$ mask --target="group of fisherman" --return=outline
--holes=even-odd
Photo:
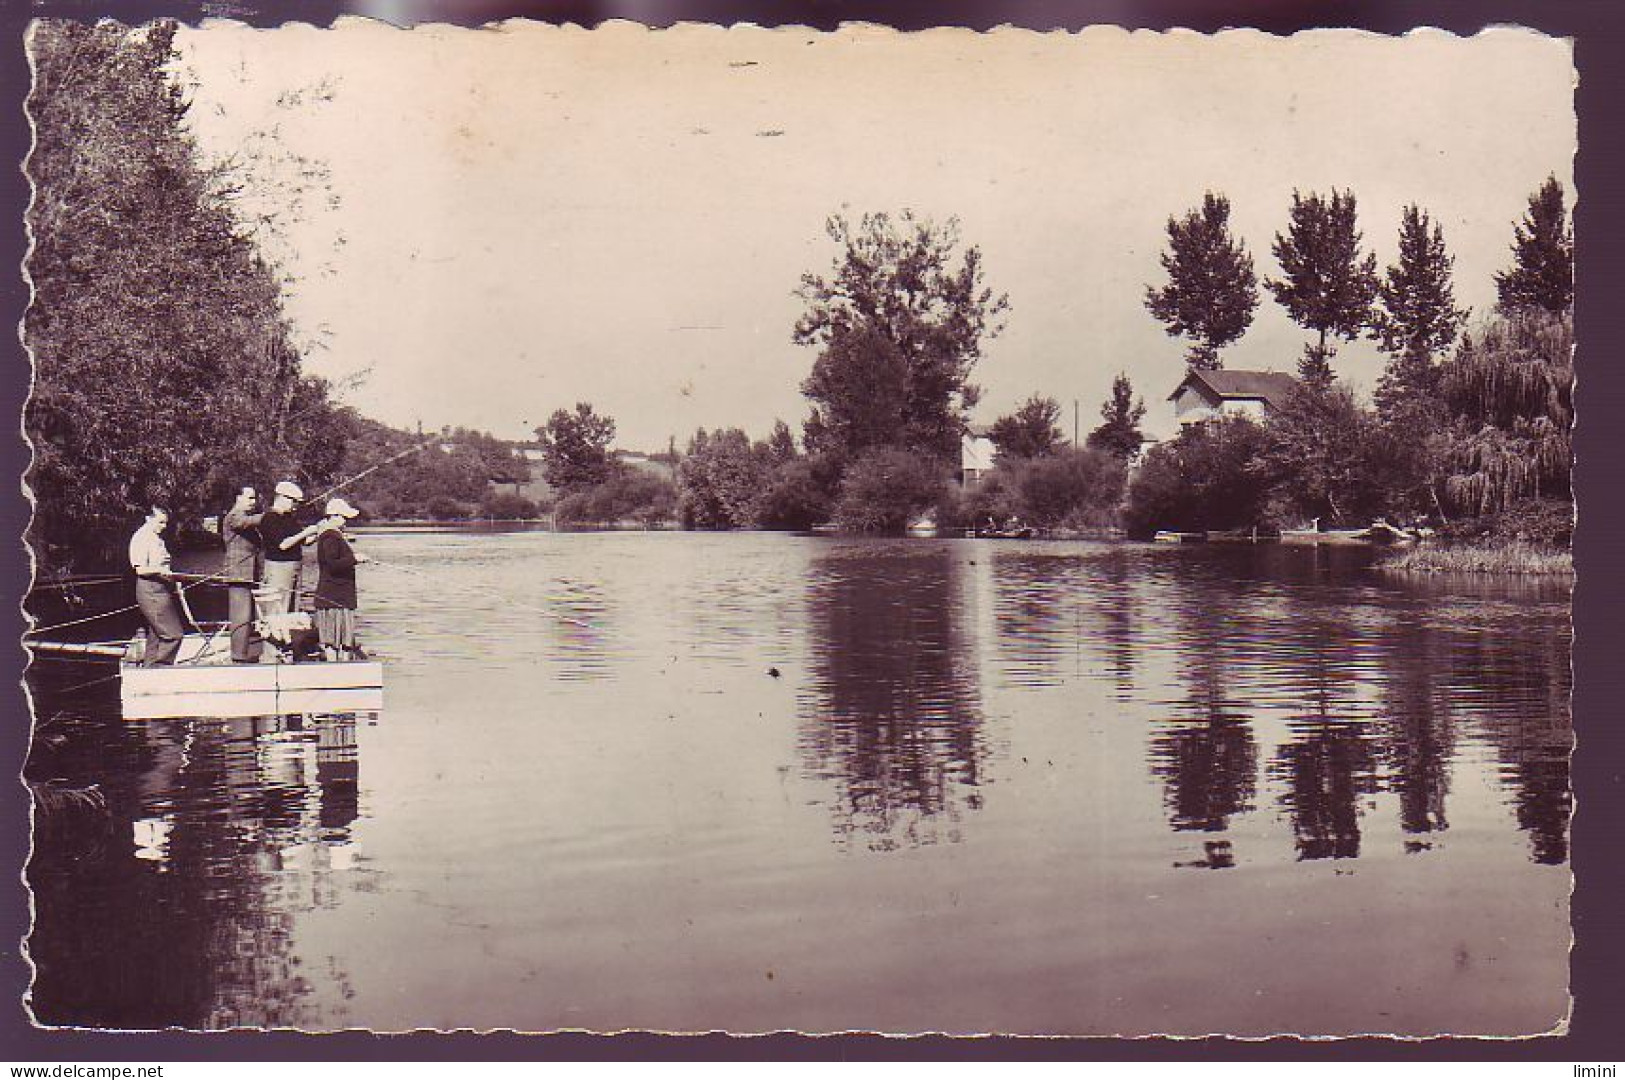
[[[256,489],[244,486],[219,521],[218,530],[225,544],[224,564],[214,579],[227,583],[232,662],[257,663],[261,658],[267,630],[275,630],[298,606],[301,567],[306,546],[314,546],[319,573],[313,594],[312,623],[325,660],[359,659],[365,656],[356,639],[355,612],[357,605],[355,566],[368,558],[354,551],[345,527],[359,512],[343,498],[328,498],[321,519],[302,527],[294,514],[305,498],[297,484],[286,480],[276,484],[270,509],[261,512]],[[163,534],[170,520],[167,509],[154,505],[129,542],[129,560],[135,575],[136,602],[147,624],[147,645],[141,661],[144,666],[174,664],[184,635],[181,597]]]

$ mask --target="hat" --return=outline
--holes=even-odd
[[[358,516],[359,511],[342,498],[335,497],[328,501],[325,508],[324,516],[339,516],[349,519]]]
[[[283,496],[296,500],[303,500],[303,495],[302,490],[294,483],[290,481],[283,481],[276,484],[274,490],[276,495]]]

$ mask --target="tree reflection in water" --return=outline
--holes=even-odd
[[[814,560],[808,585],[812,675],[802,703],[800,746],[814,776],[835,781],[839,793],[836,832],[846,843],[860,842],[875,850],[957,841],[963,813],[980,808],[979,784],[983,746],[981,708],[969,642],[963,627],[959,567],[951,547],[902,544],[881,553],[870,547],[832,545]]]
[[[1570,758],[1573,742],[1570,712],[1569,634],[1564,632],[1520,633],[1517,626],[1495,625],[1461,636],[1455,645],[1449,681],[1465,701],[1500,761],[1502,778],[1513,790],[1513,804],[1519,825],[1529,834],[1533,861],[1544,864],[1561,864],[1567,859],[1569,821],[1572,808]]]
[[[35,752],[29,774],[75,777],[75,783],[99,783],[108,801],[106,815],[41,815],[41,837],[27,871],[38,915],[27,945],[36,971],[29,1002],[39,1022],[113,1028],[273,1026],[332,1026],[342,1022],[342,1008],[311,1005],[312,977],[292,943],[297,913],[338,902],[334,876],[355,866],[350,830],[359,812],[354,714],[125,722],[114,713],[69,724],[74,734]],[[324,998],[347,997],[344,974],[329,963]]]
[[[1230,647],[1237,629],[1233,615],[1193,593],[1185,593],[1177,609],[1181,655],[1176,668],[1188,689],[1188,698],[1180,712],[1184,713],[1151,739],[1149,751],[1152,773],[1163,780],[1170,825],[1176,831],[1224,832],[1233,817],[1252,809],[1259,755],[1249,718],[1239,703],[1230,701]],[[1181,865],[1226,869],[1235,863],[1229,840],[1206,842],[1202,859]]]

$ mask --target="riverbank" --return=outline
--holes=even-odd
[[[1509,544],[1463,544],[1443,546],[1424,544],[1397,551],[1379,564],[1380,569],[1410,573],[1466,573],[1544,575],[1573,575],[1573,559],[1570,551],[1514,542]]]

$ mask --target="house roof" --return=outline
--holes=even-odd
[[[1169,397],[1171,401],[1188,385],[1194,384],[1217,400],[1262,400],[1277,410],[1284,407],[1298,380],[1290,374],[1264,371],[1222,370],[1211,371],[1191,370]]]

